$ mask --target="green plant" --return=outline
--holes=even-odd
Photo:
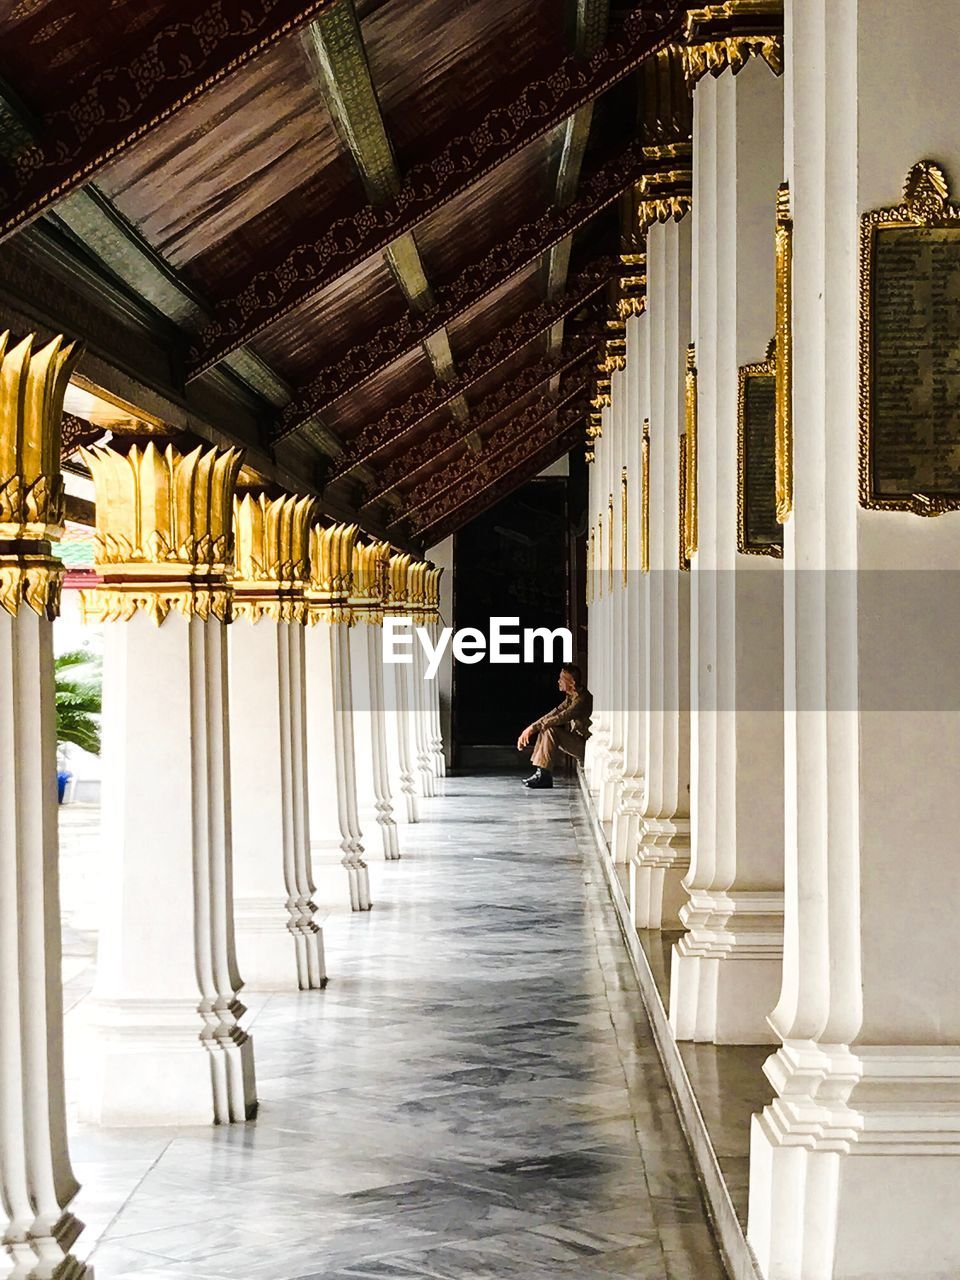
[[[86,650],[77,649],[62,654],[55,659],[57,734],[59,743],[72,743],[89,752],[96,754],[100,753],[101,673],[100,659]]]

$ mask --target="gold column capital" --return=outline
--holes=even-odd
[[[383,541],[374,541],[367,544],[356,542],[353,553],[353,582],[352,593],[349,598],[349,605],[355,620],[377,625],[381,625],[387,592],[387,581],[390,552],[390,543]]]
[[[728,68],[736,75],[751,57],[761,57],[778,76],[783,71],[783,0],[726,0],[722,2],[688,9],[685,28],[684,69],[689,84],[693,86],[707,73],[718,76]]]
[[[315,524],[310,531],[310,580],[306,588],[307,618],[309,624],[341,622],[352,623],[353,617],[349,600],[353,591],[354,549],[360,530],[357,524],[340,524],[326,526]]]
[[[62,574],[62,564],[51,555],[50,542],[63,528],[65,499],[60,466],[61,423],[64,395],[72,371],[81,353],[81,347],[58,336],[35,352],[33,334],[11,347],[9,331],[0,335],[0,607],[15,617],[22,604],[50,620],[58,614]]]
[[[316,514],[316,500],[287,494],[271,500],[265,493],[248,492],[234,496],[235,571],[233,581],[233,618],[242,618],[254,624],[263,617],[286,622],[303,622],[306,616],[305,587],[310,575],[310,528]]]
[[[127,620],[141,610],[160,625],[174,608],[185,617],[230,619],[231,589],[228,577],[233,557],[233,492],[242,457],[240,450],[199,445],[186,454],[171,443],[149,441],[146,445],[120,441],[80,452],[93,477],[96,494],[96,564],[104,586],[80,593],[86,618],[101,621]]]

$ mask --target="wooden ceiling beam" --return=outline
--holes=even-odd
[[[634,7],[601,49],[587,60],[570,54],[534,81],[522,79],[509,86],[508,100],[475,120],[429,159],[413,167],[396,197],[379,207],[367,207],[332,221],[318,237],[315,222],[302,226],[269,265],[256,270],[237,293],[219,303],[216,319],[203,329],[190,355],[190,374],[194,377],[286,314],[417,227],[424,220],[512,156],[612,87],[677,35],[685,8],[675,0],[648,1]]]
[[[424,519],[410,525],[410,536],[425,546],[434,545],[521,486],[568,452],[581,440],[584,411],[573,407],[563,422],[531,440],[522,442],[501,457],[501,465],[496,474],[476,473],[434,507],[429,509]]]
[[[584,348],[565,353],[552,352],[522,370],[520,374],[476,405],[469,425],[451,423],[418,444],[405,450],[381,470],[379,486],[364,499],[361,510],[380,501],[402,484],[414,480],[426,468],[436,463],[452,450],[468,443],[477,434],[505,413],[514,412],[513,422],[517,425],[533,421],[542,410],[542,401],[523,405],[529,396],[561,378],[584,363],[594,350],[590,344],[584,344]]]
[[[504,422],[475,450],[469,448],[420,483],[404,505],[404,515],[418,519],[417,512],[432,504],[479,467],[488,467],[513,445],[525,441],[557,414],[559,422],[565,421],[565,415],[576,409],[581,417],[587,410],[586,399],[589,393],[589,383],[584,379],[566,387],[557,398],[550,397],[542,399],[530,408],[536,412]]]
[[[538,261],[551,246],[585,225],[633,186],[652,165],[638,141],[621,149],[583,179],[578,198],[563,210],[551,204],[535,218],[518,226],[506,242],[498,242],[484,256],[463,269],[451,283],[434,289],[436,305],[429,314],[413,315],[409,310],[348,350],[333,354],[281,412],[275,430],[278,439],[300,423],[319,414],[418,347],[440,325],[449,325],[507,284],[516,274]]]
[[[373,83],[353,0],[339,0],[304,30],[303,41],[327,105],[343,141],[355,161],[371,204],[384,205],[400,191],[402,180]],[[409,231],[384,249],[385,258],[412,311],[428,312],[435,302],[415,237]],[[447,332],[441,327],[420,343],[440,383],[450,384],[458,379]],[[462,419],[468,415],[467,403],[460,394],[447,397],[453,415]]]
[[[160,124],[331,5],[334,0],[207,0],[183,18],[163,21],[148,30],[142,47],[118,65],[104,65],[80,85],[72,104],[40,120],[33,140],[17,149],[0,168],[0,240],[14,233],[94,177],[97,172]]]
[[[425,419],[464,393],[506,361],[517,355],[528,343],[551,328],[557,320],[582,309],[594,296],[605,288],[616,271],[616,260],[603,258],[593,262],[578,275],[563,296],[551,302],[543,302],[525,311],[511,324],[504,327],[490,340],[472,352],[454,381],[432,384],[408,396],[406,400],[379,414],[376,422],[364,428],[334,463],[330,478],[341,476],[414,431]]]

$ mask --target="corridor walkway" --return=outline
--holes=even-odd
[[[421,827],[403,831],[409,853],[398,865],[372,861],[376,906],[369,916],[334,915],[324,926],[331,982],[325,993],[251,999],[262,1111],[256,1124],[215,1130],[77,1131],[72,1149],[83,1189],[76,1212],[90,1224],[79,1253],[93,1252],[97,1278],[328,1280],[368,1277],[631,1278],[637,1280],[721,1280],[722,1275],[690,1163],[599,870],[578,850],[588,842],[574,788],[528,795],[513,778],[449,778],[446,797],[427,803]]]

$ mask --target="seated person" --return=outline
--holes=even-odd
[[[524,729],[517,742],[517,750],[525,750],[536,735],[536,741],[531,757],[536,772],[524,780],[524,785],[531,789],[547,789],[553,786],[552,770],[558,749],[582,763],[586,741],[590,735],[590,719],[592,711],[592,694],[583,686],[580,668],[573,664],[563,664],[559,675],[558,686],[565,696],[561,704]]]

